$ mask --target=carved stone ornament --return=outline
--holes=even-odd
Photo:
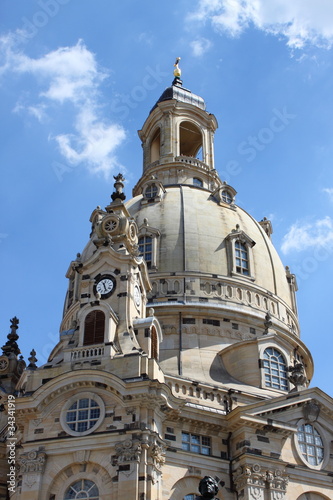
[[[118,464],[128,462],[139,461],[141,454],[142,450],[141,443],[138,439],[131,440],[131,439],[124,440],[126,441],[116,443],[115,447],[116,451],[116,460]]]
[[[25,486],[27,486],[27,488],[31,489],[38,480],[38,476],[35,474],[30,474],[25,477],[24,482]]]
[[[246,487],[250,498],[257,500],[264,498],[264,490],[270,490],[270,499],[275,500],[284,499],[289,478],[284,472],[283,470],[279,469],[272,470],[272,469],[263,470],[259,464],[252,465],[245,465],[238,468],[234,475],[234,481],[238,492],[239,492]]]
[[[303,387],[304,387],[307,381],[307,379],[304,366],[301,362],[295,359],[293,365],[288,367],[288,371],[292,374],[288,377],[290,382],[294,385],[296,390],[298,390]]]
[[[317,419],[319,415],[320,411],[320,407],[315,400],[311,400],[311,401],[306,402],[303,407],[303,413],[304,417],[307,422],[315,422]]]
[[[151,458],[152,456],[154,463],[154,465],[159,471],[165,463],[165,459],[166,451],[164,447],[158,445],[154,445],[151,450]]]
[[[41,473],[44,471],[46,459],[47,456],[45,452],[35,450],[25,453],[21,454],[18,460],[20,468],[20,472],[23,473],[37,472]]]
[[[255,486],[260,488],[264,488],[266,480],[266,475],[264,471],[262,471],[260,465],[256,464],[250,466],[249,465],[241,466],[237,469],[234,475],[234,480],[237,490],[239,491],[247,485]]]
[[[285,493],[289,479],[289,478],[281,469],[277,469],[273,471],[271,470],[267,470],[266,472],[266,476],[267,484],[270,489],[273,489],[278,490]]]

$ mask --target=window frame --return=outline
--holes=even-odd
[[[264,388],[281,391],[281,392],[285,393],[289,390],[290,386],[287,374],[288,374],[288,366],[285,354],[274,346],[272,345],[268,345],[263,349],[261,358],[262,378],[262,387]],[[276,362],[278,363],[277,368],[278,373],[277,375],[272,371],[277,369],[276,367],[272,367],[272,362],[271,357],[277,357],[274,353],[278,353],[279,357],[283,358],[283,363],[279,361]],[[277,377],[279,382],[279,387],[275,387],[273,384],[273,377]],[[273,352],[270,358],[265,358],[265,354],[270,348]],[[267,376],[269,376],[271,385],[267,385]],[[281,366],[283,366],[285,370],[281,370]],[[265,366],[266,363],[270,366]],[[266,369],[270,370],[267,373]],[[285,374],[285,376],[282,375]]]
[[[84,319],[83,330],[83,341],[82,346],[90,346],[99,344],[103,344],[105,341],[105,336],[106,316],[103,310],[99,309],[95,309],[90,311],[86,315]],[[93,318],[94,326],[94,332],[86,332],[86,327],[87,319],[94,314],[94,320]],[[98,322],[102,322],[102,318],[97,319],[96,317],[98,313],[103,314],[103,328],[96,324]],[[87,342],[86,337],[90,338],[93,334],[94,342]]]
[[[84,436],[93,433],[101,424],[104,419],[105,415],[105,405],[101,397],[97,394],[90,392],[79,392],[68,399],[65,404],[62,408],[60,415],[60,422],[63,429],[66,433],[72,436]],[[99,416],[95,423],[90,428],[83,431],[76,431],[70,428],[68,424],[67,417],[71,407],[74,403],[86,399],[92,400],[96,402],[98,406],[100,411]]]
[[[151,238],[151,260],[150,267],[147,263],[147,267],[149,271],[158,269],[157,263],[158,249],[160,232],[156,229],[151,227],[146,224],[139,227],[138,236],[138,247],[140,247],[140,239],[147,237]],[[142,255],[145,261],[144,253]]]
[[[233,277],[242,278],[240,279],[255,281],[255,278],[253,272],[254,265],[253,264],[253,254],[252,249],[256,243],[244,232],[236,229],[229,234],[226,238],[226,248],[227,254],[228,268],[229,274]],[[237,260],[238,256],[237,254],[239,249],[235,247],[238,242],[245,247],[243,251],[247,252],[248,273],[246,274],[238,271]]]
[[[97,489],[97,497],[95,494],[92,498],[89,494],[88,500],[100,500],[100,494],[99,489],[96,483],[90,479],[82,478],[80,478],[70,484],[66,489],[64,494],[63,495],[63,499],[66,500],[70,500],[70,498],[68,494],[70,488],[72,488],[77,484],[81,482],[81,484],[85,482],[88,482],[93,483],[93,487],[92,485],[91,488],[94,487]],[[87,492],[87,490],[83,490],[81,487],[81,490],[76,493],[79,493],[83,491]],[[72,500],[75,500],[75,498],[81,498],[79,497],[74,497],[74,499]]]
[[[306,467],[313,470],[318,470],[325,469],[327,465],[330,455],[330,445],[331,437],[320,424],[317,420],[313,422],[305,419],[300,419],[297,423],[297,430],[294,434],[294,444],[299,458]],[[299,428],[303,425],[311,425],[311,427],[317,431],[321,439],[323,447],[323,460],[317,465],[310,464],[306,459],[301,448],[299,443],[298,436]]]
[[[181,431],[181,438],[182,450],[187,452],[194,453],[198,455],[211,456],[212,452],[212,441],[210,436],[201,435],[185,431]],[[205,449],[209,449],[209,453],[203,453],[202,451],[203,447]],[[186,442],[183,438],[185,434],[190,438]],[[204,439],[210,442],[205,444],[204,445],[203,441]],[[192,442],[192,438],[200,438],[197,440]],[[197,446],[200,451],[194,451]],[[189,445],[187,450],[184,445]]]
[[[142,255],[147,265],[147,268],[150,269],[152,268],[153,256],[153,248],[154,244],[153,241],[153,237],[150,235],[146,234],[144,235],[140,235],[138,239],[138,242],[139,254]],[[149,245],[151,250],[147,250],[147,248],[145,248]],[[151,255],[149,259],[147,259],[147,254]],[[149,238],[150,242],[145,240]],[[144,241],[142,242],[139,241],[143,239]]]
[[[153,203],[160,202],[162,198],[165,193],[165,189],[162,184],[162,183],[157,180],[153,177],[152,179],[148,181],[143,185],[142,190],[142,194],[141,205],[144,205]],[[149,192],[153,187],[156,188],[156,192],[153,197]]]

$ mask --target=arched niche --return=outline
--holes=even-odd
[[[297,498],[297,500],[329,500],[329,497],[325,496],[315,492],[308,492],[304,493]]]

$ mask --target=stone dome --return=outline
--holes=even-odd
[[[191,289],[192,297],[205,298],[212,301],[221,301],[224,295],[231,295],[228,299],[234,299],[239,307],[243,304],[251,308],[258,307],[258,297],[263,308],[280,317],[281,321],[287,321],[287,315],[293,315],[294,304],[286,271],[269,237],[259,222],[241,208],[233,204],[221,203],[218,198],[208,190],[191,185],[164,186],[163,198],[155,203],[144,203],[144,195],[136,196],[125,205],[136,221],[139,228],[159,232],[156,260],[156,268],[151,270],[151,281],[158,277],[165,279],[169,276],[180,276],[198,280],[198,288]],[[250,271],[248,275],[239,274],[233,268],[232,242],[241,238],[247,244]],[[218,286],[233,287],[219,296]]]

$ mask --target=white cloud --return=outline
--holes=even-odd
[[[205,38],[201,37],[194,40],[190,43],[190,44],[194,56],[199,57],[203,55],[205,53],[210,49],[212,45],[211,41]]]
[[[16,47],[14,37],[8,36],[0,38],[0,49],[2,49],[2,57],[0,61],[0,74],[15,73],[24,77],[29,74],[34,77],[38,94],[32,99],[30,90],[30,94],[24,96],[24,105],[21,98],[14,109],[15,113],[25,111],[34,116],[40,121],[44,120],[48,113],[61,112],[59,105],[71,104],[69,110],[72,114],[72,122],[73,132],[69,134],[58,134],[52,138],[57,142],[61,153],[68,162],[72,164],[84,163],[93,172],[102,172],[107,176],[116,166],[121,168],[115,155],[115,151],[125,138],[126,134],[122,126],[103,117],[103,108],[100,104],[101,83],[107,76],[106,72],[99,68],[94,54],[89,51],[81,40],[73,47],[62,47],[39,58],[31,58]]]
[[[326,192],[328,194],[330,201],[333,201],[333,188],[325,188],[324,187],[323,192]]]
[[[189,20],[203,22],[210,21],[216,30],[225,32],[232,36],[236,36],[240,34],[251,24],[267,33],[285,37],[290,48],[301,48],[308,44],[329,47],[333,44],[333,2],[329,0],[268,0],[199,0],[197,10],[190,14]]]
[[[125,132],[123,128],[116,124],[102,123],[90,108],[85,108],[78,114],[75,126],[76,134],[65,134],[56,136],[55,138],[62,154],[70,163],[76,165],[82,162],[86,163],[89,169],[94,172],[102,172],[107,177],[111,170],[118,166],[118,161],[114,154],[117,147],[122,143],[125,138]]]
[[[41,123],[43,123],[46,119],[47,115],[46,111],[47,107],[43,104],[35,105],[24,105],[20,103],[17,103],[13,110],[16,113],[27,112],[35,118]]]
[[[282,252],[286,254],[292,251],[300,252],[312,247],[333,247],[333,218],[327,216],[322,219],[319,219],[311,223],[296,223],[291,226],[288,232],[284,237],[281,247]]]

